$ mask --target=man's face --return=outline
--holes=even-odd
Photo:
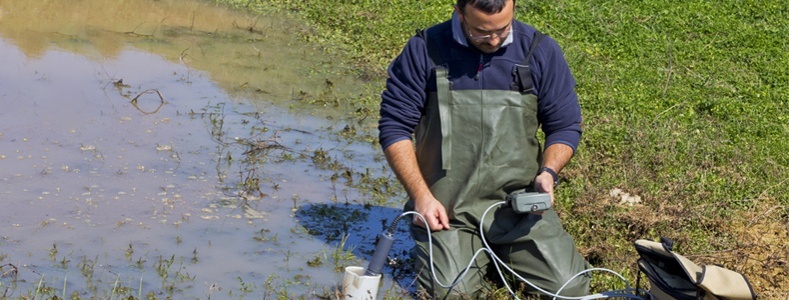
[[[486,53],[492,53],[498,50],[504,41],[510,33],[514,11],[514,2],[509,0],[501,12],[493,14],[488,14],[469,5],[462,9],[456,7],[464,31],[468,41],[479,50]]]

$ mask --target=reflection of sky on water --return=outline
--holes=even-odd
[[[333,158],[354,157],[344,163],[353,169],[382,168],[371,158],[379,153],[369,146],[349,144],[332,136],[327,128],[343,128],[337,124],[256,101],[229,96],[208,74],[140,50],[119,50],[113,58],[92,58],[54,47],[28,58],[11,40],[0,38],[0,155],[0,263],[18,266],[20,284],[16,296],[35,290],[38,283],[70,292],[98,293],[105,296],[119,284],[144,295],[150,292],[167,295],[167,286],[174,285],[184,297],[204,298],[211,293],[241,295],[245,283],[251,287],[252,294],[266,292],[265,282],[297,293],[322,292],[343,280],[328,258],[337,245],[298,229],[294,208],[309,203],[329,203],[336,198],[357,203],[364,202],[357,193],[329,180],[331,173],[311,166],[311,160],[297,157],[322,148]],[[297,160],[277,160],[282,150],[271,150],[272,159],[258,165],[263,199],[250,201],[247,209],[238,208],[239,200],[232,196],[245,169],[237,163],[247,149],[233,141],[251,137],[273,139],[293,153]],[[366,245],[354,251],[359,256],[381,229],[367,227],[350,239]],[[219,113],[223,116],[224,144],[211,139]],[[324,265],[309,268],[304,262],[323,256]],[[165,279],[155,270],[164,263],[170,263]],[[93,265],[90,280],[84,272],[85,266]],[[96,291],[85,290],[90,285],[99,286]],[[138,95],[136,106],[129,101]],[[380,223],[378,216],[369,221]],[[264,126],[268,131],[255,131]]]
[[[116,274],[128,280],[144,277],[145,289],[157,289],[157,273],[147,274],[152,268],[135,269],[133,261],[146,260],[145,266],[152,266],[160,256],[183,258],[183,272],[195,277],[193,284],[197,297],[208,290],[203,281],[231,288],[237,285],[237,276],[255,282],[289,267],[282,259],[282,249],[277,244],[298,244],[299,256],[324,247],[322,243],[290,234],[296,223],[289,217],[293,193],[306,200],[325,201],[332,188],[317,176],[293,176],[295,171],[305,171],[312,168],[301,162],[265,165],[263,188],[269,195],[251,207],[263,215],[258,219],[245,219],[243,210],[217,206],[224,199],[233,205],[238,201],[219,192],[218,168],[222,168],[232,178],[241,170],[239,166],[218,166],[217,144],[211,140],[206,117],[197,113],[214,103],[226,103],[225,129],[230,134],[245,134],[238,111],[252,110],[248,105],[230,103],[226,95],[205,76],[147,53],[135,51],[122,52],[115,60],[97,63],[67,52],[49,51],[37,59],[27,60],[4,40],[0,45],[0,74],[3,109],[0,125],[0,182],[0,195],[3,199],[3,240],[0,247],[6,262],[23,266],[19,274],[30,282],[38,282],[37,273],[56,281],[68,277],[73,290],[81,289],[78,262],[84,258],[97,260],[96,277],[114,280]],[[262,117],[273,129],[291,127],[300,131],[280,132],[280,142],[287,146],[297,142],[315,148],[338,143],[319,140],[321,129],[325,121],[292,115],[270,106]],[[155,114],[146,115],[133,106],[111,83],[121,76],[134,96],[146,89],[158,89],[168,102]],[[269,234],[278,236],[277,243],[261,243],[252,239],[261,228],[272,228]],[[157,94],[146,94],[138,99],[139,106],[160,104]],[[70,268],[55,268],[49,253],[55,244],[57,251],[54,261],[71,260]],[[281,188],[277,191],[266,189],[275,184]],[[240,157],[241,148],[229,151]],[[180,264],[175,262],[171,270],[177,272]],[[125,256],[131,244],[133,255]],[[199,261],[192,264],[195,250]]]

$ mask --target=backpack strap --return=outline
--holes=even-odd
[[[671,239],[667,237],[661,236],[660,239],[660,241],[664,248],[668,251],[673,251],[674,241]]]

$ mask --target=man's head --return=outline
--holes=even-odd
[[[468,41],[479,50],[487,53],[491,53],[498,50],[511,31],[511,26],[514,14],[515,0],[457,0],[456,9],[460,18],[461,24]]]
[[[462,10],[467,6],[471,6],[476,8],[486,13],[491,14],[501,12],[507,3],[508,2],[512,2],[514,8],[514,0],[457,0],[456,6]]]

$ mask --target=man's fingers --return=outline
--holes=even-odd
[[[438,218],[434,217],[428,217],[427,219],[429,223],[429,228],[433,231],[435,231],[443,229],[442,223],[441,222]]]
[[[439,228],[436,230],[445,229],[450,229],[448,216],[444,213],[440,213],[439,216],[439,222],[440,220]]]
[[[448,219],[445,214],[438,217],[432,217],[428,215],[429,216],[424,216],[428,223],[426,225],[422,218],[418,217],[419,216],[414,216],[413,223],[417,226],[424,228],[428,228],[432,231],[437,231],[447,229],[449,229],[449,224]]]
[[[426,227],[424,222],[422,218],[418,216],[415,215],[413,218],[413,224],[417,226],[425,228]]]
[[[417,226],[424,228],[429,228],[432,230],[437,230],[436,227],[438,226],[436,221],[435,218],[431,218],[430,216],[425,216],[425,218],[427,222],[427,224],[425,224],[425,220],[422,218],[418,216],[414,216],[413,223]]]

